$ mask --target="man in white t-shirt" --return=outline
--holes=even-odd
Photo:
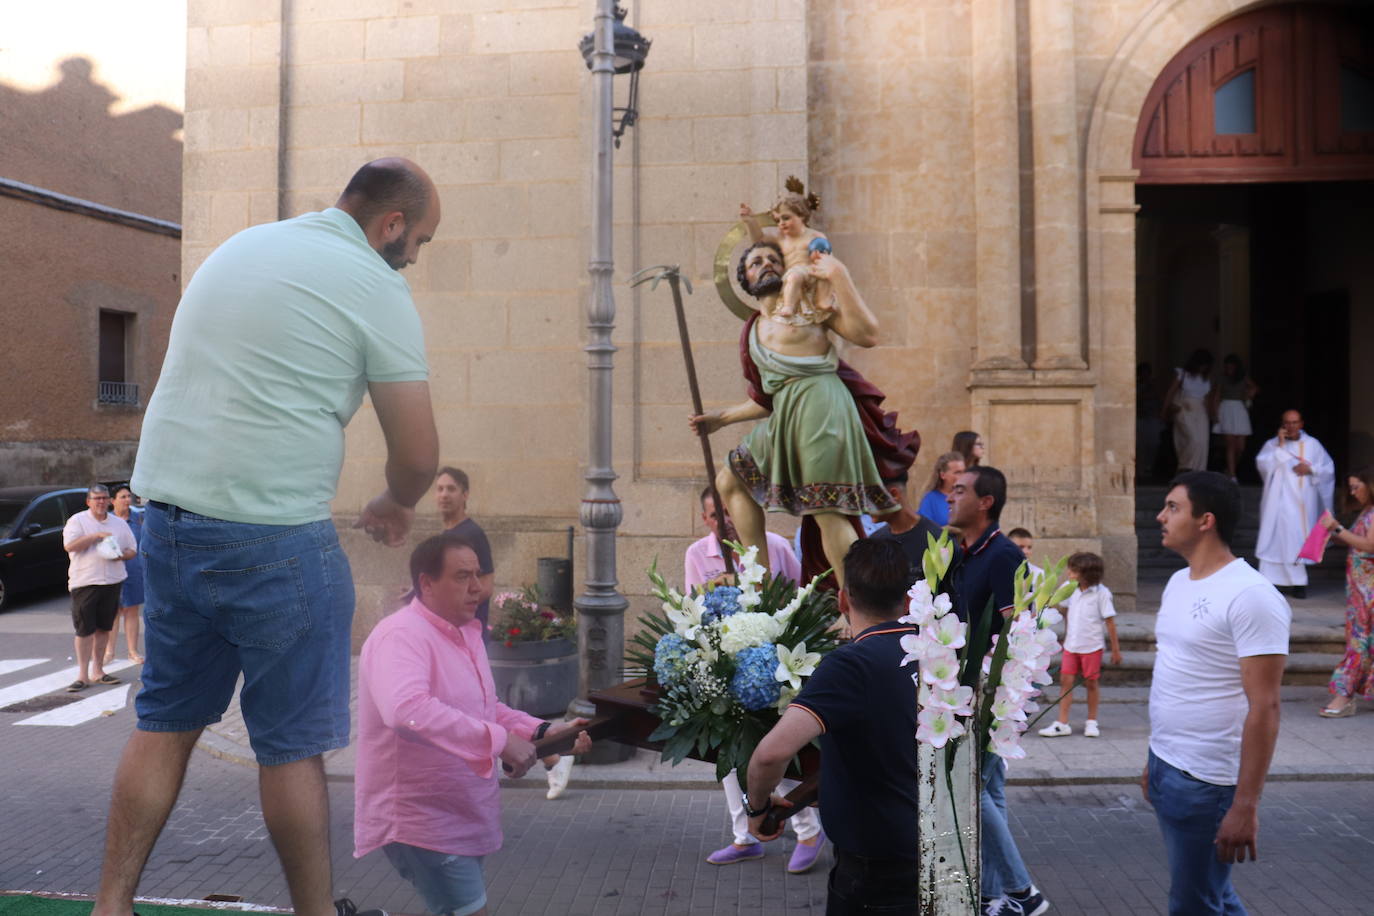
[[[1288,650],[1291,610],[1272,584],[1231,551],[1230,544],[1242,508],[1238,485],[1218,472],[1192,471],[1175,477],[1160,515],[1164,546],[1182,555],[1189,567],[1174,574],[1166,586],[1156,624],[1157,651],[1149,702],[1151,729],[1149,756],[1141,781],[1146,800],[1154,806],[1170,862],[1170,914],[1245,914],[1230,878],[1230,865],[1257,857],[1258,805],[1278,734],[1280,685]]]
[[[118,612],[121,585],[128,575],[123,562],[136,556],[136,541],[127,522],[110,512],[111,498],[108,488],[100,484],[89,486],[86,502],[88,509],[70,516],[64,527],[63,544],[69,556],[69,578],[78,672],[77,680],[67,687],[67,692],[79,692],[94,683],[117,684],[120,680],[103,670],[104,652]]]

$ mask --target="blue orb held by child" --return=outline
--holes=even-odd
[[[823,254],[831,254],[833,250],[828,240],[824,238],[815,238],[808,245],[808,255]]]

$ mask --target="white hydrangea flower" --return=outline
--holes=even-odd
[[[754,612],[741,612],[719,621],[721,637],[720,649],[728,655],[733,655],[745,648],[774,642],[783,629],[782,625],[769,614]]]

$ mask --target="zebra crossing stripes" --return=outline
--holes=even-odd
[[[0,708],[27,701],[62,689],[78,678],[78,668],[72,665],[50,673],[14,684],[0,689]],[[106,665],[104,670],[108,673],[114,673],[134,666],[134,663],[125,658]],[[6,661],[33,661],[15,659]],[[10,670],[22,670],[24,666]],[[81,701],[72,706],[80,705]]]

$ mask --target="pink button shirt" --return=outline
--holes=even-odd
[[[684,559],[684,581],[686,589],[700,586],[723,573],[725,568],[719,544],[714,534],[708,534],[688,547]],[[785,577],[800,585],[800,565],[788,541],[776,533],[766,532],[770,573],[775,577]]]
[[[449,854],[480,857],[501,847],[498,755],[504,747],[509,730],[528,740],[542,721],[498,702],[478,620],[457,628],[429,610],[417,599],[380,622],[365,642],[360,658],[358,693],[358,738],[355,787],[355,857],[360,857],[388,843],[399,842]]]

